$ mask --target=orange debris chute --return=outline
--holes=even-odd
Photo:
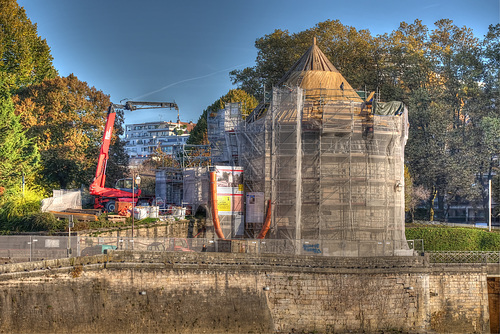
[[[260,232],[257,238],[258,239],[264,239],[266,235],[270,228],[271,222],[271,213],[272,207],[271,200],[268,200],[268,207],[267,212],[266,219]]]
[[[220,226],[219,215],[218,217],[217,198],[217,185],[216,172],[210,172],[210,184],[211,204],[213,221],[215,232],[219,238],[224,239],[225,239],[224,235]]]

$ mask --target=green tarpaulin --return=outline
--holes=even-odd
[[[404,105],[402,102],[396,101],[392,101],[390,102],[374,102],[373,105],[373,114],[376,115],[383,115],[390,116],[399,115],[403,113],[404,111]]]

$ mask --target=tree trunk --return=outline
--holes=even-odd
[[[429,221],[434,221],[434,202],[436,198],[437,194],[437,190],[435,186],[433,186],[430,197],[429,202]]]
[[[439,220],[445,220],[445,198],[443,194],[441,193],[440,192],[437,196],[438,204],[438,210],[437,217],[435,217]]]

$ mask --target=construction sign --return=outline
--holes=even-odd
[[[231,235],[242,235],[244,232],[244,222],[243,215],[244,205],[243,172],[243,167],[227,166],[216,166],[217,196],[217,207],[222,227],[227,231],[231,226]]]

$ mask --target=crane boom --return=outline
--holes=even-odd
[[[144,102],[132,101],[128,101],[123,105],[115,105],[115,107],[122,107],[125,109],[133,111],[133,110],[142,109],[148,109],[167,108],[174,109],[178,110],[178,105],[174,102]]]
[[[109,148],[110,144],[115,121],[116,115],[113,104],[111,104],[108,109],[107,119],[99,156],[98,161],[95,178],[92,185],[97,185],[99,187],[104,188],[106,175],[105,173],[108,159],[109,157]],[[92,191],[92,186],[91,187],[91,193]]]
[[[104,133],[97,165],[95,177],[89,188],[90,194],[96,196],[95,203],[96,208],[104,208],[103,199],[111,201],[118,198],[126,199],[140,196],[140,190],[135,191],[135,190],[128,191],[114,188],[106,188],[105,185],[107,164],[109,157],[109,151],[116,114],[115,108],[130,110],[146,109],[169,108],[177,110],[178,114],[178,123],[179,121],[179,110],[176,103],[168,102],[149,102],[127,101],[125,105],[115,104],[110,105],[107,112],[107,118],[104,130]]]

